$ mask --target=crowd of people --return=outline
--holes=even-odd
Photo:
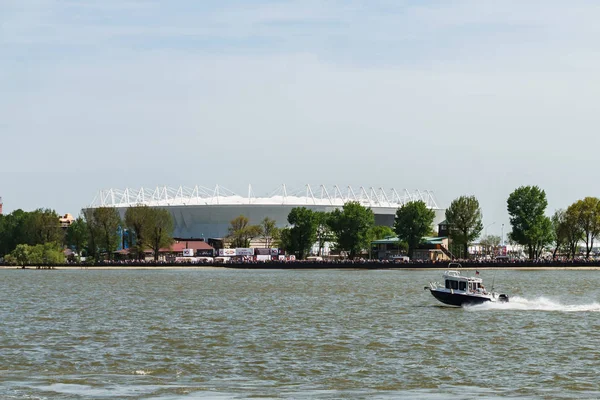
[[[65,266],[80,267],[150,267],[154,266],[158,267],[211,266],[219,266],[233,268],[374,268],[445,268],[451,263],[460,263],[463,268],[475,267],[479,268],[508,266],[517,267],[555,267],[600,266],[600,260],[580,258],[574,259],[539,259],[535,260],[501,259],[483,260],[465,259],[438,261],[416,260],[377,260],[360,258],[352,260],[346,259],[300,260],[256,260],[249,258],[232,258],[226,261],[205,259],[188,262],[181,260],[161,260],[157,261],[151,260],[104,260],[92,262],[80,262],[72,261],[65,264]],[[34,268],[50,268],[52,265],[35,265]]]

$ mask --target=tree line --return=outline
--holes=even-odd
[[[122,220],[117,208],[107,207],[92,208],[82,210],[81,215],[72,222],[66,229],[61,227],[58,214],[54,210],[46,209],[38,209],[29,213],[19,209],[7,215],[0,215],[0,256],[8,262],[19,264],[56,264],[64,262],[64,247],[70,247],[78,257],[83,255],[92,260],[111,259],[124,237],[134,257],[141,259],[145,257],[145,251],[150,249],[154,255],[154,260],[158,259],[159,249],[170,246],[173,241],[174,222],[168,210],[141,205],[128,208]]]
[[[325,243],[331,243],[336,251],[346,252],[351,259],[369,247],[371,241],[395,235],[411,259],[415,249],[421,244],[423,237],[437,234],[431,229],[436,214],[422,201],[413,201],[400,206],[396,211],[393,228],[375,225],[373,211],[357,202],[348,202],[341,208],[329,213],[316,211],[303,207],[292,208],[287,219],[289,226],[277,231],[276,243],[281,248],[301,259],[307,256],[316,243],[318,248],[317,254],[321,255]],[[514,190],[506,200],[511,229],[507,236],[510,243],[523,246],[530,260],[540,258],[544,250],[551,250],[554,257],[560,254],[576,258],[580,243],[585,243],[585,257],[589,258],[595,241],[600,237],[600,198],[589,197],[576,201],[566,209],[557,209],[550,218],[546,214],[548,205],[545,191],[536,186],[523,186]],[[464,195],[453,200],[445,212],[448,234],[454,246],[458,246],[463,258],[470,258],[468,249],[478,238],[485,247],[498,247],[502,238],[493,235],[481,237],[483,229],[483,214],[478,199],[474,196]],[[240,229],[236,222],[245,218],[241,216],[232,221],[229,237],[237,237],[237,232],[246,232],[241,242],[235,242],[247,246],[252,238],[261,236],[261,226],[250,226]]]
[[[110,207],[84,209],[79,217],[66,229],[61,228],[58,214],[54,210],[42,208],[29,212],[18,209],[7,215],[0,215],[0,257],[20,263],[53,263],[62,258],[65,246],[70,247],[78,255],[85,255],[95,260],[103,258],[111,259],[124,235],[131,252],[135,258],[143,258],[149,248],[157,261],[160,248],[170,247],[173,242],[174,221],[168,210],[141,205],[127,208],[123,221],[117,209]],[[316,243],[320,255],[326,243],[332,244],[334,250],[347,253],[352,259],[369,247],[371,241],[396,235],[410,258],[424,236],[433,235],[432,226],[436,214],[422,201],[413,201],[400,206],[396,211],[393,227],[376,226],[373,211],[357,202],[348,202],[341,208],[327,213],[300,207],[293,208],[287,218],[288,226],[282,229],[277,228],[274,220],[267,217],[258,226],[250,225],[247,217],[239,216],[232,221],[227,238],[231,247],[248,247],[253,238],[262,237],[267,248],[274,244],[301,259],[306,257]],[[543,251],[550,250],[554,256],[561,254],[575,259],[581,242],[585,244],[585,257],[589,259],[595,242],[600,236],[600,198],[586,197],[575,202],[565,209],[557,209],[551,217],[546,216],[547,200],[545,191],[536,186],[523,186],[514,190],[506,200],[511,229],[508,233],[509,242],[524,246],[530,259],[539,258]],[[469,258],[468,247],[479,238],[483,229],[483,214],[476,196],[461,196],[451,202],[445,213],[449,236],[454,244],[461,247],[464,258]],[[482,242],[500,242],[487,236]]]
[[[280,230],[276,225],[276,221],[266,216],[259,225],[250,225],[248,218],[243,215],[241,215],[231,220],[228,230],[227,241],[230,248],[249,248],[252,240],[259,238],[264,242],[265,248],[269,248],[280,239]]]
[[[600,237],[600,199],[595,197],[586,197],[575,202],[565,209],[558,209],[549,218],[546,213],[548,204],[545,191],[537,186],[522,186],[512,191],[507,200],[507,210],[511,227],[508,237],[510,243],[521,245],[525,248],[529,259],[539,259],[544,251],[551,251],[553,258],[560,254],[574,259],[578,253],[580,243],[585,243],[585,257],[589,259],[594,245],[594,241]],[[468,246],[474,242],[480,235],[483,228],[482,220],[483,216],[477,199],[473,196],[462,196],[452,201],[446,212],[446,218],[449,228],[449,237],[464,247],[464,254],[468,257]],[[497,237],[483,237],[482,242],[491,245],[497,245],[501,239]]]
[[[236,217],[230,224],[228,239],[231,247],[249,247],[251,240],[261,237],[276,245],[290,254],[296,255],[300,260],[309,255],[313,246],[317,245],[317,255],[322,255],[323,250],[326,243],[332,244],[334,250],[346,253],[349,258],[354,258],[364,250],[369,248],[371,241],[391,237],[397,235],[403,239],[401,246],[411,252],[416,246],[423,235],[431,234],[431,227],[435,214],[422,201],[407,204],[399,209],[396,215],[397,222],[394,230],[390,227],[375,225],[375,218],[372,210],[362,205],[358,202],[346,202],[342,208],[329,212],[315,211],[305,207],[294,207],[287,216],[288,227],[280,229],[275,226],[275,221],[269,218],[265,218],[260,225],[248,225],[248,219],[244,216]],[[413,221],[411,230],[405,230],[407,220]],[[414,224],[416,216],[421,216],[425,219]]]

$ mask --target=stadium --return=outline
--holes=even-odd
[[[337,185],[329,188],[321,185],[313,189],[309,184],[299,190],[290,190],[283,184],[269,195],[262,197],[256,197],[250,184],[247,196],[242,196],[218,185],[211,189],[201,186],[176,188],[164,187],[132,189],[131,188],[102,190],[97,194],[90,207],[116,207],[123,219],[127,207],[139,205],[165,208],[172,214],[175,224],[174,237],[196,239],[223,238],[227,236],[231,220],[240,215],[246,216],[251,224],[258,224],[266,217],[273,219],[280,228],[288,226],[287,217],[293,207],[304,207],[316,211],[330,212],[350,201],[356,201],[373,210],[376,224],[381,225],[393,226],[396,209],[410,201],[422,200],[435,212],[434,227],[444,219],[445,210],[438,207],[432,192],[416,190],[415,192],[390,190],[360,187],[355,191],[350,185],[342,190]]]

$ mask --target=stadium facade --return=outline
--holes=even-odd
[[[293,207],[305,207],[311,210],[329,212],[342,207],[346,202],[356,201],[374,210],[376,225],[393,226],[396,209],[410,201],[421,200],[435,211],[434,228],[444,219],[445,209],[439,208],[431,191],[401,191],[359,187],[356,191],[350,186],[340,189],[337,185],[328,189],[323,184],[314,189],[308,184],[302,190],[291,191],[284,184],[269,195],[262,197],[255,196],[250,185],[247,196],[241,196],[218,185],[211,189],[201,186],[172,188],[166,187],[131,189],[111,189],[99,191],[90,207],[116,207],[123,219],[127,208],[138,205],[163,208],[168,209],[175,221],[174,238],[223,238],[227,236],[230,221],[240,215],[246,216],[251,224],[258,224],[266,217],[274,219],[279,228],[288,226],[287,217]]]

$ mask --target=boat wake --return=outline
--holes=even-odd
[[[516,296],[514,297],[510,297],[510,301],[506,303],[494,302],[495,303],[489,302],[478,305],[467,306],[465,309],[470,311],[493,310],[513,310],[536,311],[576,312],[600,312],[600,303],[594,303],[571,305],[566,305],[544,297],[540,297],[536,299],[528,299]]]

